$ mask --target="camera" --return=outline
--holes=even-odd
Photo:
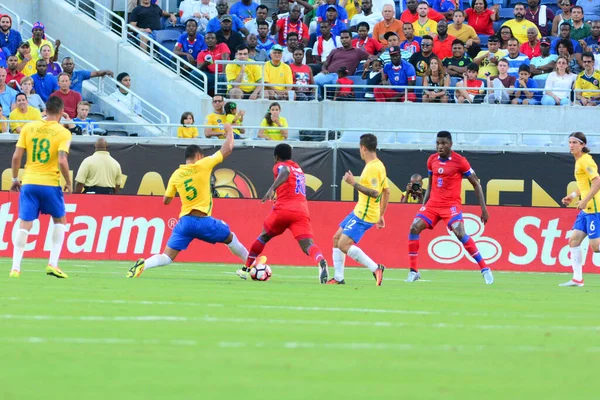
[[[412,183],[411,187],[411,191],[414,192],[418,192],[421,188],[421,187],[420,183],[415,183],[417,182],[413,183]]]
[[[205,56],[205,62],[210,63],[212,63],[213,60],[212,55],[209,54]]]

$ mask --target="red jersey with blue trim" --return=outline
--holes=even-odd
[[[286,210],[295,211],[307,214],[309,213],[306,197],[306,182],[304,173],[298,164],[291,160],[286,160],[288,161],[279,162],[274,165],[273,172],[276,179],[280,171],[284,166],[289,168],[290,173],[288,179],[276,189],[276,200],[273,209],[276,210]]]
[[[469,163],[466,158],[453,151],[447,159],[441,158],[440,154],[434,154],[429,157],[427,164],[431,185],[431,192],[430,197],[426,205],[429,206],[453,206],[461,204],[461,193],[462,179],[467,177],[474,173]]]

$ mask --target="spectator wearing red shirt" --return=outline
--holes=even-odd
[[[346,101],[354,99],[354,93],[351,87],[346,86],[344,87],[340,87],[336,88],[336,90],[333,101]],[[352,85],[355,83],[347,77],[348,73],[348,67],[340,67],[337,71],[338,78],[335,85]]]
[[[294,86],[295,96],[295,100],[312,100],[315,98],[313,90],[305,86],[314,84],[312,69],[307,65],[303,63],[304,56],[304,50],[301,48],[297,48],[293,50],[293,61],[290,65],[291,71],[292,69],[293,83],[298,86]]]
[[[522,44],[520,48],[520,52],[526,55],[530,59],[536,57],[541,56],[541,52],[540,41],[537,36],[537,31],[535,27],[531,27],[527,29],[527,35],[528,41]]]
[[[214,83],[216,67],[215,61],[220,60],[230,60],[230,51],[228,46],[224,43],[217,43],[217,38],[215,32],[207,32],[204,38],[207,48],[199,53],[197,57],[197,68],[203,71],[207,74],[207,83],[209,94],[211,94],[214,90]],[[224,72],[225,64],[218,64],[218,73],[223,74]],[[224,77],[222,81],[227,81]]]
[[[287,45],[287,35],[292,32],[296,32],[298,36],[305,46],[307,45],[310,38],[309,29],[307,25],[303,23],[300,17],[301,15],[301,10],[299,4],[293,4],[290,9],[289,16],[279,20],[276,14],[273,15],[272,34],[278,33],[278,43],[284,46]]]
[[[465,14],[469,25],[473,28],[478,35],[494,35],[493,22],[499,19],[498,11],[499,9],[499,4],[493,5],[491,9],[488,9],[488,4],[486,0],[472,0],[471,7],[465,10]]]
[[[433,40],[433,52],[436,56],[442,60],[453,56],[452,43],[457,39],[453,36],[447,34],[447,29],[448,25],[446,21],[442,20],[443,21],[438,22],[437,29],[438,34]]]
[[[383,45],[377,40],[368,36],[369,30],[370,28],[368,22],[359,22],[357,30],[358,34],[358,38],[352,40],[352,45],[353,47],[362,49],[372,55],[378,54],[383,50]]]
[[[404,22],[413,23],[419,19],[419,15],[417,13],[417,9],[419,1],[417,0],[407,0],[407,9],[401,15],[400,21]],[[438,12],[431,7],[429,7],[428,13],[427,17],[432,20],[438,22],[445,19],[444,15]]]
[[[71,81],[68,73],[60,73],[58,76],[58,81],[59,89],[51,94],[50,97],[58,97],[63,100],[64,106],[64,112],[72,119],[77,116],[77,105],[82,101],[82,97],[80,93],[70,89]]]
[[[7,70],[6,84],[10,86],[14,89],[16,89],[17,85],[20,85],[21,81],[25,76],[22,72],[18,71],[17,69],[19,62],[18,58],[15,56],[9,56],[7,60],[8,69]]]

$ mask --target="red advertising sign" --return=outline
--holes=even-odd
[[[66,195],[69,229],[61,257],[67,259],[110,260],[134,260],[162,251],[177,221],[179,201],[165,207],[160,197],[128,196]],[[490,219],[485,227],[479,220],[479,207],[465,206],[463,210],[466,231],[475,241],[491,268],[498,270],[560,272],[570,271],[569,251],[567,242],[577,211],[573,209],[510,207],[489,207]],[[377,262],[392,268],[408,268],[407,244],[409,227],[420,206],[394,203],[389,205],[386,215],[386,229],[371,228],[358,245]],[[476,263],[468,256],[458,240],[440,223],[434,230],[422,232],[418,267],[426,269],[477,269]],[[227,222],[248,249],[262,230],[262,223],[270,208],[268,204],[261,205],[257,199],[215,199],[214,216]],[[340,222],[353,209],[353,202],[309,202],[316,242],[330,261],[331,257],[332,238]],[[289,232],[269,242],[265,251],[271,265],[312,265],[312,260],[302,252]],[[12,236],[18,216],[18,193],[2,192],[0,196],[0,256],[8,257],[12,255]],[[176,261],[196,262],[240,263],[225,246],[195,242],[181,254]],[[25,257],[47,258],[51,242],[51,222],[47,216],[35,223],[28,239]],[[600,265],[600,256],[589,252],[587,238],[582,245],[585,256],[585,272],[597,272]],[[348,257],[347,264],[354,265]]]

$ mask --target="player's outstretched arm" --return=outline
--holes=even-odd
[[[356,181],[351,171],[347,171],[343,178],[344,181],[353,187],[358,191],[370,197],[374,198],[378,198],[380,194],[380,192],[374,189],[365,187],[357,182]]]
[[[64,151],[59,151],[59,168],[62,175],[65,180],[65,186],[64,191],[68,193],[72,193],[73,191],[72,180],[71,182],[68,160],[68,153]]]
[[[18,178],[19,172],[21,165],[22,158],[24,154],[24,149],[20,147],[16,147],[15,151],[13,155],[11,164],[12,172],[12,182],[10,190],[13,191],[20,191],[21,184]]]
[[[277,177],[274,182],[260,202],[263,203],[269,200],[272,200],[276,189],[280,186],[285,182],[286,182],[289,177],[290,172],[289,167],[285,166],[281,166]]]
[[[423,199],[423,203],[421,204],[425,205],[429,199],[431,193],[432,183],[432,175],[431,173],[429,174],[428,185],[426,192],[425,190],[425,195]]]
[[[385,222],[384,215],[388,205],[389,201],[390,193],[390,189],[388,188],[384,188],[382,192],[380,203],[380,218],[376,225],[378,229],[381,229],[385,228]]]
[[[489,218],[489,214],[488,213],[482,188],[478,179],[475,173],[468,176],[468,180],[472,185],[482,210],[481,221],[485,224]]]
[[[576,191],[567,196],[566,196],[561,200],[562,204],[567,206],[575,199],[580,196],[580,194],[579,190],[576,190]]]
[[[221,148],[220,151],[224,159],[226,158],[232,153],[234,145],[234,134],[230,124],[224,124],[223,128],[225,132],[226,139]]]

